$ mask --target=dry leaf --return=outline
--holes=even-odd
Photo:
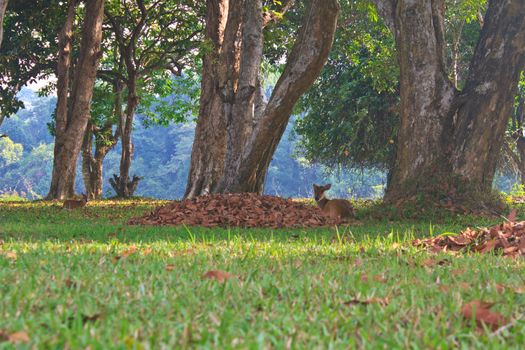
[[[220,282],[224,282],[224,281],[233,277],[233,275],[227,272],[218,270],[212,270],[207,272],[201,277],[204,279],[212,279],[216,280]]]
[[[7,259],[16,260],[17,258],[17,253],[14,251],[6,251],[1,255],[4,255]]]
[[[516,209],[513,209],[509,214],[507,218],[508,221],[513,222],[516,220],[517,213]]]
[[[518,294],[525,294],[525,286],[521,286],[513,288],[514,292]]]
[[[368,277],[365,273],[361,273],[361,274],[360,278],[362,282],[368,282]]]
[[[501,284],[495,284],[495,288],[498,294],[499,293],[504,293],[505,289],[505,286]]]
[[[136,246],[130,246],[127,250],[123,251],[120,255],[115,256],[115,259],[118,260],[122,258],[125,258],[137,252],[137,250]]]
[[[172,264],[168,264],[167,266],[166,264],[166,271],[171,271],[175,269],[176,265]]]
[[[26,343],[30,341],[29,335],[26,332],[22,331],[18,331],[20,332],[11,333],[13,334],[8,335],[8,341],[14,344],[22,343]]]
[[[373,277],[374,281],[375,281],[383,283],[385,283],[389,280],[383,275],[376,275]]]
[[[147,248],[143,251],[143,255],[145,255],[145,256],[150,254],[154,251],[153,250],[152,248]]]
[[[462,314],[465,319],[471,320],[474,316],[478,327],[482,328],[484,324],[493,330],[495,330],[507,323],[506,319],[501,314],[491,311],[490,308],[495,304],[481,301],[471,301],[463,306],[461,310]]]
[[[293,227],[307,227],[330,226],[341,223],[341,220],[324,216],[321,210],[317,206],[308,205],[289,199],[271,196],[262,196],[251,193],[236,193],[234,194],[216,194],[198,197],[181,201],[175,201],[167,205],[160,207],[141,217],[129,220],[129,224],[150,225],[180,225],[212,227],[229,227],[233,226],[248,227],[266,227],[270,228]]]
[[[443,292],[447,292],[451,289],[446,285],[440,284],[438,287],[439,290]]]
[[[444,235],[423,240],[415,240],[411,243],[415,246],[422,246],[434,252],[453,252],[457,254],[459,252],[469,252],[472,250],[482,253],[488,253],[494,251],[507,257],[516,258],[520,256],[525,256],[525,221],[518,222],[514,222],[515,217],[515,213],[511,213],[509,216],[512,221],[504,222],[489,228],[482,228],[475,231],[468,228],[456,236]]]

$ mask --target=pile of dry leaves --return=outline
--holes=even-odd
[[[504,256],[512,257],[525,256],[525,221],[518,222],[514,222],[515,213],[509,216],[509,221],[489,228],[483,228],[476,230],[469,228],[457,235],[443,236],[422,240],[417,239],[413,241],[413,245],[426,247],[435,252],[444,251],[473,251],[483,253],[487,253],[493,251],[500,253]]]
[[[269,196],[261,196],[250,193],[241,193],[239,194],[215,194],[182,201],[173,202],[167,205],[160,207],[141,217],[130,219],[129,224],[148,225],[180,225],[212,227],[258,227],[273,228],[296,227],[317,227],[337,224],[341,222],[330,218],[323,215],[319,208],[279,197]]]

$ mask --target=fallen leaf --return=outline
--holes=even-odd
[[[514,292],[518,294],[525,294],[525,286],[521,286],[513,288]]]
[[[4,254],[3,255],[7,258],[12,260],[16,260],[17,258],[17,253],[13,251],[6,251],[2,253]]]
[[[171,271],[175,269],[176,265],[172,264],[168,264],[167,266],[166,264],[166,271]]]
[[[439,290],[443,292],[447,292],[451,289],[446,285],[440,284],[438,287]]]
[[[516,220],[517,213],[516,209],[513,209],[509,214],[507,218],[508,221],[513,222]]]
[[[201,277],[204,279],[214,279],[220,282],[224,282],[224,281],[233,277],[233,275],[227,272],[218,270],[212,270],[207,272]]]
[[[22,343],[26,343],[30,341],[29,335],[26,332],[22,331],[18,331],[20,332],[11,333],[13,334],[8,335],[8,341],[14,344]]]
[[[153,250],[152,248],[147,248],[143,251],[143,255],[145,255],[145,256],[150,254],[154,251]]]
[[[361,274],[360,278],[362,282],[368,282],[368,277],[365,273],[361,273]]]
[[[482,328],[484,324],[493,330],[495,330],[507,323],[506,319],[501,314],[491,311],[490,308],[495,304],[481,301],[471,301],[463,306],[461,310],[463,317],[468,320],[472,320],[474,317],[479,328]]]
[[[385,283],[389,280],[383,275],[378,274],[373,277],[374,280],[378,282]]]
[[[130,246],[127,250],[123,251],[120,255],[115,256],[115,259],[118,260],[122,258],[125,258],[137,252],[137,250],[136,246]]]
[[[498,294],[499,293],[504,293],[505,289],[506,289],[504,285],[500,284],[495,284],[495,288]]]

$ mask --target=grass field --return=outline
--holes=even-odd
[[[348,227],[303,230],[211,229],[176,227],[142,227],[125,225],[128,218],[144,213],[160,203],[152,201],[118,202],[91,202],[83,210],[65,211],[50,202],[0,203],[0,348],[75,349],[163,349],[186,348],[345,349],[352,348],[381,349],[522,348],[525,343],[525,320],[520,318],[525,309],[525,266],[523,260],[513,260],[492,255],[453,256],[444,254],[434,255],[413,248],[410,243],[413,238],[459,231],[467,227],[485,226],[500,221],[462,216],[435,219],[394,221],[360,218],[360,222]],[[511,321],[511,325],[495,332],[461,316],[461,306],[472,300],[495,301],[493,309]],[[209,270],[225,271],[233,275],[224,282],[201,278]]]

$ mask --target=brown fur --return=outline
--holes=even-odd
[[[341,219],[345,219],[350,218],[354,216],[354,210],[350,202],[346,200],[342,199],[334,199],[330,200],[325,197],[324,193],[331,188],[331,184],[320,186],[313,184],[314,194],[314,199],[325,215],[334,218]]]
[[[88,201],[87,195],[83,194],[83,198],[80,200],[68,200],[64,201],[63,206],[64,209],[74,209],[86,206],[86,205]]]

